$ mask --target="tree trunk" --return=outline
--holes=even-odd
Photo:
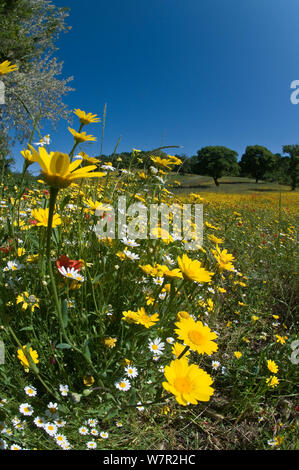
[[[217,177],[213,177],[215,184],[218,188],[219,184]]]
[[[257,177],[255,183],[257,184],[258,183],[258,179]]]

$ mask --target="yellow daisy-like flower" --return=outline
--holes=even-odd
[[[91,135],[87,135],[86,132],[82,132],[80,133],[69,127],[68,128],[69,132],[72,134],[76,142],[77,143],[81,143],[89,141],[96,141],[96,137],[95,137]]]
[[[275,374],[278,372],[278,367],[274,360],[268,360],[267,362],[267,366],[270,371],[271,372]]]
[[[285,344],[286,340],[288,339],[287,336],[285,336],[275,335],[276,339],[276,342],[282,344],[282,345]]]
[[[100,162],[97,158],[91,157],[84,152],[82,150],[79,154],[83,159],[85,161],[89,163],[95,164],[99,164]]]
[[[240,359],[242,357],[242,353],[238,351],[236,351],[235,350],[234,355],[237,359]]]
[[[208,326],[204,326],[201,321],[195,321],[190,315],[189,318],[181,318],[180,321],[175,324],[178,328],[174,331],[178,335],[179,339],[183,341],[185,345],[190,347],[191,350],[196,351],[200,354],[206,354],[210,355],[218,350],[218,346],[213,340],[217,338],[217,334],[211,331]]]
[[[42,167],[42,175],[44,179],[50,186],[58,189],[67,187],[76,180],[79,179],[93,177],[101,177],[107,173],[97,172],[92,171],[97,168],[96,165],[92,165],[77,169],[81,163],[80,159],[71,163],[68,155],[63,153],[57,152],[48,154],[44,147],[39,147],[39,154],[30,144],[29,146],[34,155],[35,161]]]
[[[217,250],[211,250],[214,255],[214,256],[218,263],[220,270],[221,271],[225,270],[232,271],[235,269],[232,263],[232,261],[236,261],[235,260],[234,256],[228,253],[226,249],[221,251],[217,244],[216,249]]]
[[[49,208],[44,209],[40,208],[41,209],[33,209],[31,212],[32,217],[36,220],[38,221],[37,226],[42,226],[47,227],[48,225],[49,212]],[[53,217],[52,228],[56,227],[62,223],[60,216],[58,214],[54,214]]]
[[[137,323],[142,325],[148,328],[154,325],[159,321],[159,317],[158,313],[156,313],[152,315],[147,315],[143,306],[141,308],[137,310],[138,319]]]
[[[104,343],[106,347],[107,346],[110,349],[114,348],[116,344],[117,340],[118,339],[114,338],[111,337],[109,338],[104,339]]]
[[[279,379],[275,376],[271,376],[271,377],[266,379],[266,383],[267,383],[269,387],[273,388],[277,387],[279,383]]]
[[[84,377],[83,380],[84,385],[88,387],[92,386],[95,381],[94,377],[90,375],[88,375]]]
[[[122,320],[123,320],[129,323],[138,323],[138,320],[139,316],[137,312],[129,310],[130,311],[123,311],[122,314],[123,315]]]
[[[178,261],[179,267],[185,279],[201,283],[206,282],[211,282],[211,277],[215,274],[210,272],[203,268],[198,260],[193,260],[189,258],[186,254],[183,254],[182,258],[178,257]]]
[[[88,113],[85,112],[79,109],[75,109],[74,112],[74,114],[78,116],[79,119],[81,124],[86,125],[90,124],[91,123],[96,123],[100,122],[100,118],[98,118],[96,114]]]
[[[179,269],[175,269],[171,270],[165,265],[163,265],[157,264],[157,268],[159,272],[161,272],[162,273],[158,275],[161,277],[166,276],[172,278],[183,278],[183,276],[180,270]]]
[[[210,375],[195,364],[189,365],[187,358],[183,358],[172,361],[169,366],[166,366],[164,374],[167,381],[162,383],[165,390],[175,395],[176,401],[180,404],[184,406],[188,404],[196,404],[200,401],[207,402],[213,394],[214,390],[211,386],[213,381]]]
[[[0,64],[0,76],[10,73],[14,71],[18,70],[18,66],[16,65],[12,65],[10,61],[6,60]]]
[[[224,240],[221,239],[217,237],[212,234],[213,235],[208,235],[209,240],[216,244],[217,246],[217,244],[221,244],[224,243]]]
[[[27,345],[24,345],[22,348],[17,350],[17,356],[23,366],[25,370],[25,372],[28,372],[30,367],[29,364],[29,362],[26,356],[27,355],[29,355],[34,363],[35,364],[37,364],[39,362],[38,357],[38,353],[30,347],[28,351],[27,349]]]
[[[33,295],[28,295],[30,294],[26,291],[23,293],[18,295],[16,302],[17,304],[22,303],[22,309],[25,310],[29,307],[31,310],[33,312],[35,308],[39,308],[39,299],[37,298]]]
[[[25,149],[20,152],[21,154],[28,164],[33,164],[35,161],[34,157],[31,151],[27,149],[26,151]]]
[[[173,355],[177,358],[180,356],[186,347],[180,343],[176,342],[175,342],[172,347],[172,351]],[[184,357],[186,357],[190,355],[190,350],[187,350],[184,355]]]

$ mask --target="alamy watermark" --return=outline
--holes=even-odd
[[[117,238],[121,239],[140,240],[147,239],[180,240],[184,240],[184,248],[187,250],[197,250],[202,246],[203,236],[203,204],[183,204],[182,206],[177,204],[168,205],[164,203],[158,204],[149,204],[148,207],[139,202],[128,205],[126,196],[118,196],[117,209],[110,205],[101,206],[97,208],[95,214],[99,219],[95,229],[96,234],[99,239],[113,239]]]

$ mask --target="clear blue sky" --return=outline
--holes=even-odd
[[[64,99],[71,108],[78,108],[101,115],[106,102],[108,107],[104,146],[104,154],[112,153],[118,137],[122,135],[119,151],[130,151],[134,148],[147,150],[159,146],[164,135],[164,145],[182,145],[182,149],[168,152],[194,155],[199,148],[208,145],[222,145],[237,150],[240,158],[247,145],[264,145],[274,152],[281,152],[282,145],[299,143],[299,107],[290,103],[290,82],[299,78],[299,0],[84,0],[54,0],[55,5],[71,7],[69,22],[73,29],[59,39],[57,57],[64,61],[63,76],[75,75],[72,86],[77,90]],[[73,141],[65,123],[61,123],[56,132],[45,126],[43,133],[51,132],[53,145],[51,150],[69,151]],[[101,126],[93,124],[84,129],[100,138]],[[85,148],[90,155],[99,155],[100,143]]]

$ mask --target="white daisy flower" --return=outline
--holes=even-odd
[[[122,242],[126,245],[134,248],[139,246],[141,245],[135,242],[137,241],[130,239],[129,239],[126,237],[125,236],[122,240]]]
[[[123,253],[130,259],[134,261],[135,260],[136,260],[140,259],[139,255],[136,254],[128,250],[125,250]]]
[[[37,427],[42,428],[44,427],[45,423],[46,422],[44,418],[38,416],[38,417],[35,418],[33,422],[34,422],[34,423]]]
[[[5,440],[1,438],[0,439],[0,450],[6,450],[7,448],[7,444]]]
[[[90,427],[94,427],[98,424],[98,420],[93,418],[94,419],[88,419],[88,424]]]
[[[57,427],[61,427],[65,426],[66,422],[67,421],[65,421],[60,418],[59,418],[54,421],[54,422]]]
[[[65,277],[70,278],[68,279],[79,280],[81,283],[83,278],[83,280],[84,280],[83,276],[78,272],[80,271],[73,269],[75,268],[68,268],[70,267],[64,268],[66,267],[62,266],[58,268],[59,272]]]
[[[219,361],[212,361],[212,367],[214,370],[218,370],[218,369],[220,366],[221,365]]]
[[[101,432],[100,435],[101,438],[106,439],[109,437],[109,433],[107,432]]]
[[[128,377],[132,378],[136,378],[138,375],[138,371],[136,367],[128,365],[129,366],[125,367],[125,373]]]
[[[114,424],[118,427],[123,427],[123,424],[122,423],[118,421],[119,422],[117,422]]]
[[[97,448],[97,444],[93,441],[88,441],[86,445],[88,449],[95,449]]]
[[[131,387],[131,385],[128,379],[124,378],[119,381],[120,382],[115,382],[115,386],[118,390],[123,391],[128,391]]]
[[[51,436],[55,436],[57,432],[57,427],[54,423],[48,422],[44,424],[44,430]]]
[[[53,418],[53,420],[58,419],[59,415],[58,411],[58,407],[57,403],[50,402],[47,406],[48,408],[45,413],[49,418]]]
[[[170,344],[173,344],[174,340],[175,342],[174,338],[170,337],[168,337],[167,339],[166,337],[166,342]]]
[[[27,403],[24,403],[20,405],[19,408],[20,413],[21,413],[25,416],[30,416],[32,415],[34,411],[31,405]]]
[[[154,341],[150,340],[149,341],[149,346],[148,346],[151,352],[155,354],[155,356],[160,356],[163,352],[165,345],[165,344],[160,338],[156,338]]]
[[[67,444],[67,440],[66,436],[65,436],[61,434],[56,434],[55,439],[56,443],[61,447],[63,447]]]
[[[19,445],[15,444],[12,444],[10,448],[10,450],[22,450],[22,449]]]
[[[31,386],[26,386],[24,389],[25,393],[29,396],[36,396],[37,392],[36,388],[30,385]]]
[[[98,435],[98,431],[94,428],[93,427],[90,431],[90,434],[94,436],[97,436]]]
[[[81,435],[88,435],[89,433],[89,431],[87,427],[83,426],[78,429],[80,430],[78,430]]]

